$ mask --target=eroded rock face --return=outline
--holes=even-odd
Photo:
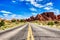
[[[35,20],[39,20],[40,21],[44,20],[43,16],[40,14],[38,14],[35,18]]]
[[[60,20],[60,15],[57,15],[57,20]]]
[[[29,21],[34,21],[35,19],[35,17],[33,16],[30,17],[31,20]]]
[[[37,14],[37,16],[33,17],[35,16],[32,16],[26,20],[31,21],[37,20],[42,21],[54,20],[60,20],[60,15],[57,15],[57,16],[53,13],[55,12],[45,12],[41,14]]]
[[[34,18],[36,17],[32,16],[29,18],[25,20],[28,21],[34,21],[36,19]]]
[[[55,16],[53,12],[44,12],[46,13],[42,13],[42,16],[47,20],[55,20],[56,18],[56,14]]]

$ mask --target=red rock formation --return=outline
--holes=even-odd
[[[30,17],[31,20],[29,21],[34,21],[35,19],[35,17],[33,16]]]
[[[38,14],[36,17],[32,16],[26,20],[31,21],[37,20],[42,21],[44,21],[55,20],[60,20],[60,15],[57,15],[57,16],[52,12],[45,12],[41,14]]]
[[[31,21],[31,19],[29,18],[27,19],[25,20],[27,21]]]
[[[60,20],[60,15],[57,15],[57,20]]]
[[[35,20],[39,20],[40,21],[45,20],[41,14],[38,14],[35,18]]]
[[[51,20],[55,20],[56,18],[56,14],[55,16],[53,12],[44,12],[46,13],[42,13],[42,15],[46,20],[50,20],[51,19]],[[50,19],[49,19],[49,18],[50,18]]]

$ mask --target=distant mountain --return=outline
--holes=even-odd
[[[26,21],[32,21],[36,20],[43,21],[55,20],[59,20],[60,22],[60,15],[55,15],[54,12],[45,12],[41,14],[37,14],[34,18],[34,16],[29,17],[31,18],[26,19]]]

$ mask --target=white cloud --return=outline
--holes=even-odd
[[[39,2],[44,1],[46,0],[22,0],[24,1],[28,1],[34,6],[38,8],[46,9],[47,10],[49,10],[54,7],[52,7],[53,5],[53,3],[51,2],[49,2],[43,5],[38,3]],[[28,4],[27,2],[26,4]],[[44,7],[45,7],[46,8],[44,8]]]
[[[43,9],[48,10],[54,9],[51,7],[46,7]]]
[[[42,0],[36,0],[36,1],[40,2],[38,1],[44,1]]]
[[[20,2],[26,1],[31,3],[33,6],[41,8],[42,7],[44,6],[42,5],[37,3],[37,1],[44,1],[42,0],[20,0]]]
[[[33,16],[34,14],[34,16],[38,14],[36,13],[32,13]]]
[[[16,17],[16,14],[12,14],[11,17],[14,18]]]
[[[7,14],[2,14],[6,17],[9,15]]]
[[[31,2],[30,3],[34,6],[38,8],[41,8],[47,10],[53,9],[52,5],[53,7],[53,3],[51,2],[49,2],[43,5],[38,3],[37,1],[41,1],[40,2],[44,0],[27,0]]]
[[[45,5],[47,6],[53,6],[53,4],[54,3],[50,2]]]
[[[34,8],[30,8],[31,11],[38,11]]]
[[[34,0],[32,0],[30,1],[33,6],[40,8],[45,7],[43,5],[39,4]]]
[[[18,0],[21,2],[26,1],[24,0]]]
[[[53,3],[51,2],[47,3],[43,5],[42,4],[38,4],[37,1],[33,0],[30,1],[32,5],[36,7],[41,8],[49,6],[53,6]],[[43,1],[44,0],[42,0],[42,1]]]
[[[24,19],[28,17],[26,17],[21,15],[13,14],[10,15],[4,14],[3,18],[6,19],[10,20],[11,19],[15,18],[16,19]]]
[[[18,19],[24,19],[28,17],[24,16],[15,14],[12,14],[11,17],[11,19],[15,18]]]
[[[53,7],[53,3],[51,2],[48,3],[46,3],[43,9],[48,10],[49,10],[53,9],[52,5]]]
[[[4,17],[8,17],[10,15],[8,14],[12,14],[13,13],[8,11],[2,10],[0,12],[1,14],[2,12]]]
[[[31,1],[29,0],[24,0],[27,1]]]
[[[18,0],[21,1],[34,1],[32,0]],[[42,0],[33,0],[36,1],[44,1]]]
[[[49,12],[53,12],[57,15],[59,15],[60,14],[60,10],[58,9],[51,9],[53,10],[49,10]]]
[[[13,0],[12,0],[13,3],[17,2]]]
[[[11,12],[3,10],[0,11],[2,13],[8,14],[11,14]]]
[[[11,12],[3,10],[0,11],[0,12],[4,14],[3,15],[2,18],[7,19],[14,19],[12,18],[20,19],[27,18],[27,17],[20,15],[15,14]],[[10,14],[10,15],[9,16],[9,14]],[[0,17],[1,17],[1,16],[0,15]]]

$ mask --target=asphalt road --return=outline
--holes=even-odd
[[[44,27],[33,24],[31,24],[34,37],[35,40],[60,40],[60,30],[47,27]]]
[[[16,28],[12,30],[6,32],[0,33],[0,40],[28,40],[26,39],[33,40],[33,39],[36,40],[60,40],[60,30],[56,29],[51,29],[53,28],[39,26],[35,24],[32,23],[31,22],[29,27],[28,24],[25,25],[21,27]],[[29,30],[28,31],[28,29],[29,29]],[[29,32],[29,33],[28,34],[28,32]],[[32,39],[30,39],[30,38],[31,38]]]
[[[26,40],[28,29],[28,25],[27,24],[21,27],[16,28],[12,30],[10,30],[6,32],[1,33],[0,36],[0,40]]]

